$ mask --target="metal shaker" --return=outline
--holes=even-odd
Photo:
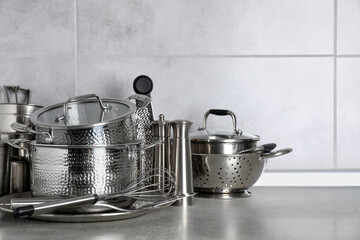
[[[192,168],[191,149],[191,145],[189,136],[189,132],[192,122],[185,120],[173,120],[171,124],[173,131],[173,135],[171,164],[171,168],[175,173],[176,185],[175,192],[176,196],[181,196],[186,197],[177,201],[172,205],[179,206],[188,206],[193,205],[195,201],[194,197],[193,176]]]
[[[159,171],[160,168],[164,168],[171,171],[170,165],[171,149],[171,127],[170,122],[165,120],[163,114],[159,114],[159,120],[157,120],[152,122],[152,126],[153,140],[156,141],[162,141],[162,144],[158,145],[154,148],[153,163],[153,168],[155,169],[153,183],[160,183],[156,188],[160,189],[164,189],[161,183],[164,183],[165,175],[165,171]]]

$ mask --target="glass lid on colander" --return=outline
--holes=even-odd
[[[31,119],[32,123],[37,126],[42,126],[58,128],[67,128],[86,127],[101,126],[127,117],[135,112],[136,108],[135,104],[128,101],[113,99],[102,99],[94,94],[85,95],[71,98],[65,102],[40,109],[32,114]]]
[[[251,141],[257,141],[261,138],[257,135],[245,133],[237,129],[236,124],[236,117],[233,112],[229,110],[212,109],[205,112],[204,118],[203,127],[198,129],[198,131],[190,134],[191,140],[193,142],[202,142],[225,143],[237,143]],[[219,116],[223,116],[230,115],[233,121],[233,130],[218,130],[214,129],[210,130],[206,128],[207,117],[211,114]]]

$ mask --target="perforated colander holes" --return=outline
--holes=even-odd
[[[195,180],[195,182],[201,184],[206,185],[209,180],[210,175],[208,174],[207,173],[206,178],[199,178]]]

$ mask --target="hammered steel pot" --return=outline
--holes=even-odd
[[[34,141],[31,141],[28,150],[30,162],[30,186],[33,197],[65,197],[80,196],[92,194],[108,194],[118,192],[136,180],[139,173],[139,161],[141,154],[148,148],[150,148],[160,143],[155,143],[146,146],[142,146],[141,142],[101,146],[75,145],[60,145],[38,144]],[[25,140],[9,140],[9,144],[15,147],[19,147],[19,143]]]
[[[136,109],[135,104],[129,101],[114,99],[100,98],[93,94],[90,94],[77,97],[70,98],[67,102],[43,108],[35,112],[31,116],[31,122],[35,125],[35,130],[23,125],[16,123],[12,124],[13,128],[20,132],[31,132],[36,134],[36,143],[41,144],[66,145],[99,145],[120,144],[129,142],[133,142],[137,140],[137,114],[140,109]],[[149,97],[139,95],[135,97],[144,101],[149,101]]]

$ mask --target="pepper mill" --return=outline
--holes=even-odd
[[[171,168],[175,173],[176,186],[175,191],[176,196],[181,196],[185,198],[176,201],[173,205],[176,206],[188,206],[193,205],[195,201],[194,197],[193,176],[192,168],[191,151],[191,145],[189,136],[189,132],[192,122],[185,120],[173,120],[171,124],[173,131],[173,136],[171,164]]]
[[[170,122],[165,120],[163,114],[159,114],[159,120],[157,120],[152,122],[152,131],[153,141],[162,141],[162,144],[155,146],[154,150],[153,159],[153,166],[155,170],[154,175],[153,184],[159,183],[154,188],[160,189],[164,189],[164,185],[163,187],[165,176],[165,171],[159,171],[160,168],[164,168],[171,171],[170,163],[171,143],[171,138],[170,140],[171,132],[171,127]]]

